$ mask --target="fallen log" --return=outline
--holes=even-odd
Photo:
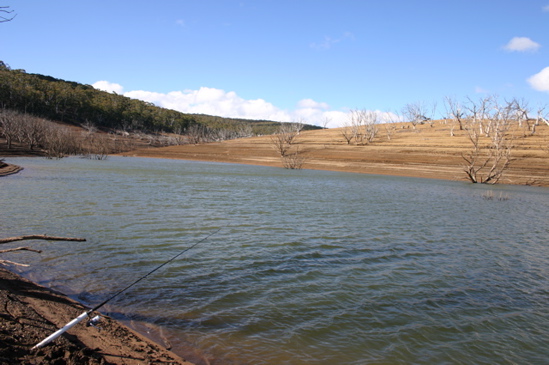
[[[63,237],[52,236],[42,235],[23,235],[25,236],[7,237],[9,238],[0,239],[0,244],[24,240],[31,240],[35,239],[55,241],[77,241],[81,242],[86,240],[85,238]]]

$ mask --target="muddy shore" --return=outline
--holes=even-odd
[[[0,177],[6,176],[20,172],[23,168],[19,166],[16,165],[3,163],[0,167]]]
[[[111,318],[102,315],[99,329],[86,325],[84,321],[78,324],[51,344],[33,351],[32,347],[76,317],[88,309],[62,294],[48,289],[23,278],[7,269],[0,267],[0,364],[67,364],[71,365],[92,364],[153,364],[176,365],[193,365],[180,357]]]

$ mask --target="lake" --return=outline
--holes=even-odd
[[[232,364],[546,364],[549,357],[549,188],[477,185],[459,182],[308,170],[295,171],[269,167],[112,156],[105,161],[70,158],[52,160],[33,158],[12,158],[8,161],[26,168],[19,174],[0,179],[0,237],[33,234],[85,237],[87,242],[32,242],[32,246],[45,252],[12,254],[9,259],[30,264],[30,268],[11,268],[32,280],[65,293],[91,307],[104,300],[190,246],[197,245],[103,307],[102,311],[173,347],[173,351],[197,363]]]

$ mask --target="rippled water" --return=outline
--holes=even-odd
[[[0,236],[36,233],[87,237],[87,243],[35,242],[31,245],[45,251],[40,255],[26,252],[10,258],[33,265],[21,273],[43,284],[69,293],[89,306],[95,305],[189,246],[214,233],[203,242],[102,308],[103,312],[129,322],[197,362],[217,364],[495,364],[544,364],[549,358],[549,189],[505,186],[491,187],[454,182],[315,171],[291,171],[275,168],[213,163],[113,157],[104,162],[72,158],[56,161],[24,158],[9,160],[26,168],[21,174],[0,179]]]

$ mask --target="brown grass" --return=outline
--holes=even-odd
[[[369,145],[347,145],[341,133],[341,129],[332,129],[301,132],[296,141],[296,145],[307,158],[303,168],[362,173],[467,181],[463,168],[464,162],[462,155],[471,150],[471,142],[467,139],[466,132],[454,128],[454,137],[450,136],[451,126],[443,121],[435,121],[431,124],[418,125],[414,130],[409,123],[398,123],[387,125],[380,124],[377,138]],[[125,155],[149,157],[225,162],[283,167],[283,162],[273,148],[270,136],[263,136],[198,145],[187,145],[158,148],[139,149]],[[514,147],[512,153],[513,161],[500,182],[506,184],[549,186],[549,126],[543,124],[538,127],[535,135],[531,136],[528,131],[517,126],[512,133]],[[386,126],[392,131],[389,140]]]

